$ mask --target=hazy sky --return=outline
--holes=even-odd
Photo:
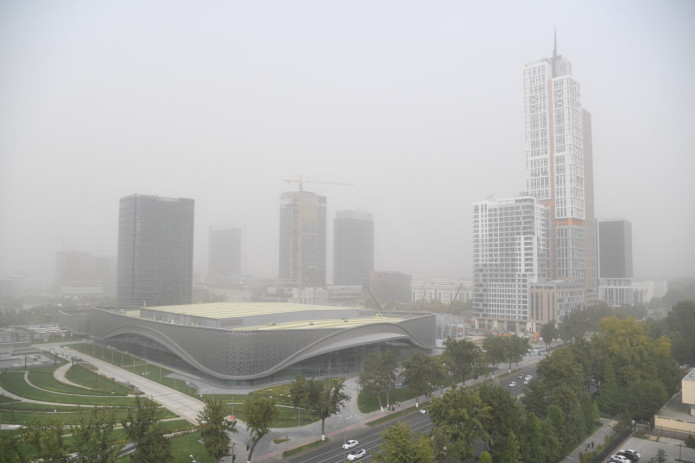
[[[488,197],[505,198],[525,190],[522,66],[552,54],[553,30],[557,26],[558,50],[572,62],[574,75],[581,85],[583,105],[593,116],[596,215],[601,218],[625,218],[632,221],[635,277],[664,278],[695,274],[695,1],[429,1],[199,1],[43,1],[1,0],[0,5],[0,276],[52,277],[56,250],[66,249],[117,256],[118,199],[134,193],[193,198],[196,202],[195,270],[205,274],[209,225],[233,221],[244,228],[244,273],[277,277],[279,195],[297,188],[284,180],[296,178],[353,185],[307,184],[304,189],[328,196],[329,257],[332,253],[332,222],[337,209],[360,209],[373,213],[375,224],[375,265],[378,270],[399,270],[419,277],[469,277],[472,273],[471,203]]]

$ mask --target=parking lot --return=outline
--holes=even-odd
[[[683,441],[666,437],[659,437],[659,440],[650,440],[634,437],[630,437],[619,447],[623,449],[632,449],[637,451],[641,454],[640,463],[645,462],[649,462],[650,458],[655,458],[659,449],[663,449],[666,453],[666,461],[669,462],[683,461],[688,462],[695,462],[695,449],[689,448],[685,446]]]

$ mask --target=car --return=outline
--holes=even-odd
[[[530,380],[525,379],[523,382],[523,384],[528,385],[530,382]]]
[[[622,463],[631,463],[631,460],[618,454],[616,454],[611,457],[611,460]]]
[[[342,448],[346,450],[356,447],[358,445],[358,441],[356,440],[347,440],[342,446]]]
[[[631,462],[635,462],[637,461],[637,457],[632,454],[627,452],[623,450],[620,450],[615,454],[624,458],[625,458]]]
[[[525,376],[525,379],[530,381],[533,378],[532,375],[529,374]]]
[[[638,462],[641,456],[639,452],[635,450],[631,449],[620,449],[618,452],[619,455],[623,454],[633,462]]]
[[[362,458],[366,456],[366,450],[364,449],[359,449],[361,450],[357,450],[350,452],[347,456],[347,460],[352,461],[354,461]]]
[[[518,384],[514,381],[511,381],[513,382],[509,383],[510,388],[511,387],[514,387]]]
[[[427,413],[427,409],[423,409],[425,408],[421,409],[420,409],[419,413],[421,414],[425,414]]]

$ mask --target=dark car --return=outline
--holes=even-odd
[[[630,461],[635,462],[639,461],[641,455],[637,451],[630,449],[620,449],[617,453],[617,455],[619,455],[629,459]]]

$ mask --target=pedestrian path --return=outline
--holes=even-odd
[[[561,461],[564,463],[572,463],[580,461],[580,453],[594,449],[604,443],[608,437],[614,434],[614,426],[618,423],[614,420],[605,419],[601,419],[602,426],[590,436]]]

